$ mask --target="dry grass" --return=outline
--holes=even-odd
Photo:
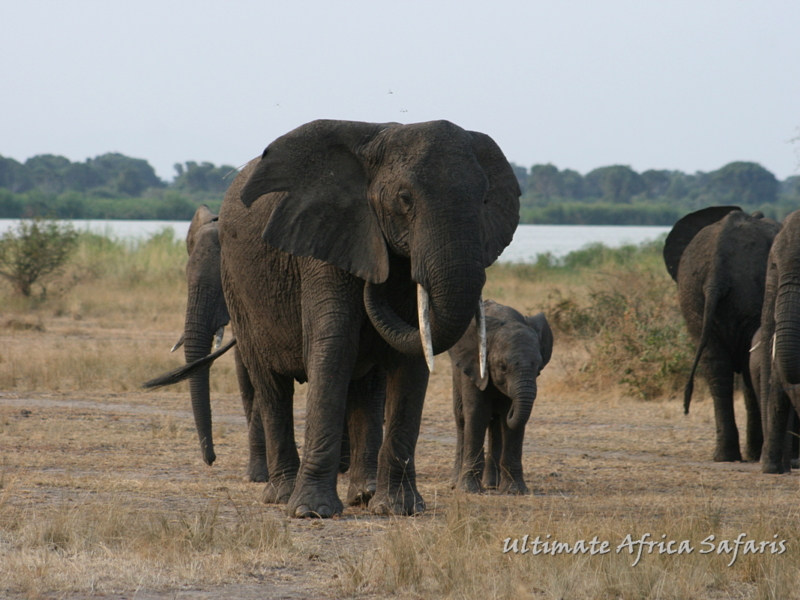
[[[425,516],[392,520],[350,507],[341,518],[324,521],[288,520],[279,508],[259,504],[261,485],[244,482],[246,434],[231,361],[219,363],[212,371],[217,464],[202,465],[185,388],[142,394],[137,385],[183,360],[167,352],[182,330],[185,290],[182,273],[185,249],[163,241],[148,250],[112,248],[126,267],[103,266],[89,252],[74,265],[63,292],[33,306],[8,299],[0,320],[0,595],[5,598],[203,598],[346,597],[369,598],[794,598],[800,589],[799,476],[763,476],[756,464],[712,464],[714,429],[712,403],[701,397],[687,417],[669,393],[657,401],[643,402],[620,380],[590,367],[604,339],[559,332],[553,360],[541,375],[540,394],[527,429],[524,466],[532,496],[464,495],[448,488],[455,444],[450,395],[450,366],[446,355],[439,358],[429,388],[418,447],[419,486],[429,506]],[[485,295],[531,313],[551,307],[556,293],[586,307],[612,266],[595,269],[492,268]],[[504,540],[525,537],[574,542],[607,539],[612,551],[602,555],[503,553]],[[699,554],[708,535],[733,541],[742,532],[755,541],[787,540],[784,554],[740,554],[730,567],[731,554]],[[645,554],[634,567],[635,555],[615,551],[629,533],[635,541],[648,532],[653,540],[688,540],[695,551],[688,555]],[[298,443],[303,444],[304,386],[299,386],[295,410]]]

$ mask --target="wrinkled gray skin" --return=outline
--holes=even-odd
[[[218,231],[218,216],[204,205],[197,209],[189,228],[186,241],[189,257],[186,269],[188,296],[184,333],[173,350],[183,345],[187,364],[208,356],[217,333],[221,333],[230,320],[223,293],[220,267],[221,261]],[[256,482],[267,482],[269,478],[266,454],[266,445],[261,415],[254,412],[253,387],[248,374],[235,348],[235,360],[237,376],[248,426],[249,458],[247,472],[248,480]],[[192,372],[190,379],[190,391],[192,406],[203,458],[206,464],[212,465],[216,458],[213,445],[212,422],[209,387],[209,365]],[[349,436],[345,426],[343,441],[343,454],[339,472],[346,472],[349,465]]]
[[[761,334],[761,328],[759,328],[753,338],[750,356],[750,371],[754,387],[759,397],[763,417],[762,422],[765,433],[765,446],[769,444],[770,436],[770,427],[768,423],[771,407],[765,402],[764,398],[772,398],[773,405],[777,402],[793,402],[800,395],[788,385],[789,391],[785,392],[782,385],[774,386],[762,379],[761,373],[767,360],[772,377],[777,376],[770,356],[772,343],[762,343]],[[800,420],[795,409],[790,407],[788,421],[788,428],[784,423],[786,430],[780,459],[776,458],[769,460],[770,452],[766,448],[762,453],[762,471],[769,473],[787,472],[791,469],[800,468],[800,436]],[[766,386],[767,392],[763,391],[762,386]]]
[[[457,431],[457,444],[453,480],[453,485],[464,491],[478,493],[485,488],[498,488],[501,493],[528,494],[522,470],[522,449],[525,427],[537,394],[537,377],[552,357],[553,333],[543,313],[527,317],[509,307],[487,300],[485,304],[486,319],[487,365],[485,376],[481,377],[478,358],[478,337],[474,320],[460,341],[449,350],[453,366],[453,405]],[[484,441],[488,430],[489,450],[484,460]]]
[[[800,211],[795,211],[785,219],[781,230],[776,237],[768,258],[765,296],[761,320],[761,337],[767,347],[761,355],[761,397],[765,415],[765,437],[762,469],[763,473],[780,473],[790,470],[790,454],[786,450],[787,430],[792,419],[792,407],[800,413]]]
[[[188,294],[185,326],[182,338],[186,362],[191,363],[209,354],[217,331],[226,326],[230,320],[223,293],[220,266],[220,251],[217,216],[205,206],[200,206],[197,210],[190,225],[186,240],[189,257],[186,268]],[[260,417],[253,418],[253,386],[236,350],[236,370],[249,432],[249,460],[247,474],[251,481],[267,481],[268,477],[263,429]],[[206,464],[212,465],[216,457],[213,444],[209,384],[209,366],[192,373],[189,384],[193,411],[203,458]]]
[[[444,352],[460,339],[477,310],[486,269],[511,240],[518,222],[520,190],[511,168],[497,145],[485,134],[466,131],[446,121],[404,125],[315,120],[277,139],[239,174],[224,198],[219,217],[223,286],[242,361],[250,374],[267,439],[270,478],[265,500],[286,503],[288,515],[330,517],[344,508],[336,492],[342,428],[346,413],[372,415],[385,395],[385,436],[378,455],[377,479],[369,508],[375,513],[411,515],[425,509],[417,488],[414,455],[428,375],[417,318],[417,283],[429,292],[430,328],[434,354]],[[369,487],[362,479],[370,444],[381,443],[368,415],[351,428],[351,483]],[[293,430],[292,401],[293,381],[308,381],[306,431],[303,462],[286,432]],[[367,440],[361,448],[352,440]]]
[[[676,223],[666,241],[664,251],[665,263],[670,274],[677,283],[680,308],[686,322],[689,333],[697,345],[696,355],[685,391],[684,406],[687,413],[690,404],[695,370],[700,362],[713,398],[716,424],[716,443],[713,457],[715,461],[741,461],[742,457],[733,406],[734,373],[741,373],[743,380],[747,417],[746,458],[752,461],[759,460],[763,438],[760,409],[750,376],[749,353],[752,338],[760,323],[768,253],[780,226],[772,220],[748,215],[736,207],[723,206],[704,209],[687,215]]]

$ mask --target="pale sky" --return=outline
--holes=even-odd
[[[443,119],[493,136],[510,161],[526,167],[545,162],[584,173],[601,166],[625,163],[640,172],[651,168],[709,172],[737,159],[758,162],[782,180],[800,170],[800,106],[800,3],[795,0],[741,1],[667,0],[436,1],[340,1],[69,0],[3,0],[0,4],[0,155],[23,161],[36,154],[61,154],[76,162],[111,151],[149,160],[161,178],[172,180],[174,163],[192,160],[239,166],[262,151],[275,137],[316,118],[406,123]]]

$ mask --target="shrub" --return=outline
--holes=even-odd
[[[42,282],[49,276],[57,272],[64,264],[75,247],[78,235],[70,225],[38,218],[30,220],[21,220],[15,228],[8,231],[0,237],[0,275],[10,282],[16,292],[26,297],[31,296],[34,284],[38,284],[42,291],[42,297],[47,292]]]

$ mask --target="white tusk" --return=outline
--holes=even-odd
[[[480,378],[482,379],[486,376],[487,353],[486,330],[485,310],[482,298],[480,296],[478,309],[476,312],[476,319],[479,341],[479,354]]]
[[[775,360],[776,352],[776,337],[777,336],[773,335],[772,340],[772,358],[773,362]]]
[[[221,345],[224,335],[224,325],[217,330],[217,331],[215,335],[215,339],[214,350],[216,351]]]
[[[433,372],[434,366],[434,359],[431,330],[429,311],[429,295],[422,285],[418,284],[417,304],[420,332],[425,358],[430,371]]]
[[[183,344],[185,340],[185,334],[182,334],[180,338],[171,349],[170,352],[174,352],[183,345]]]

